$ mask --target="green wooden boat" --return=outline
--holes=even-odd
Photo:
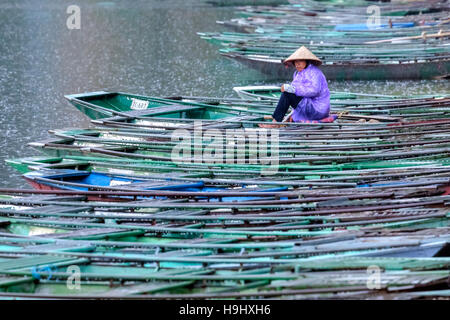
[[[96,119],[106,119],[95,123],[102,124],[109,123],[117,125],[121,123],[136,123],[147,127],[162,128],[190,128],[193,122],[202,120],[204,127],[210,129],[221,129],[245,126],[250,127],[257,127],[258,123],[268,121],[263,117],[270,115],[273,111],[273,104],[280,92],[274,87],[244,87],[235,89],[239,94],[247,99],[262,98],[253,103],[249,100],[239,102],[230,98],[223,99],[202,97],[174,97],[178,100],[149,97],[120,93],[97,92],[66,96],[69,101],[81,111],[91,118]],[[337,121],[371,119],[383,122],[409,118],[419,119],[444,118],[448,117],[449,105],[449,98],[445,96],[433,97],[429,96],[411,97],[404,97],[374,96],[369,94],[337,92],[331,95],[332,112],[338,112],[342,117]]]
[[[151,115],[156,117],[173,118],[182,118],[196,120],[215,120],[238,116],[242,114],[249,116],[253,114],[256,118],[266,113],[256,110],[251,112],[237,108],[235,109],[229,106],[222,106],[214,104],[198,103],[192,102],[192,99],[187,99],[189,101],[149,97],[125,93],[100,91],[80,94],[67,95],[64,97],[79,110],[92,119],[96,119],[114,116],[122,116],[126,117]]]

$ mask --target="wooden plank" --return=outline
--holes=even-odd
[[[95,247],[85,243],[81,243],[76,241],[63,241],[65,242],[60,242],[45,244],[31,245],[23,247],[23,251],[28,253],[32,252],[65,251],[84,251],[92,249],[92,251]]]
[[[30,283],[34,281],[35,280],[31,277],[0,277],[0,288],[6,288],[11,286],[18,285],[26,283]]]
[[[241,126],[240,122],[245,121],[255,121],[261,118],[261,116],[245,115],[241,115],[243,116],[229,117],[222,119],[220,119],[215,122],[208,124],[209,123],[203,124],[202,123],[202,128],[205,129],[214,129],[227,128],[238,125],[237,126],[241,127]]]
[[[42,255],[38,256],[32,256],[6,260],[8,261],[0,261],[0,270],[9,271],[27,268],[36,267],[42,265],[52,265],[66,262],[75,260],[70,257],[61,257],[46,255]]]
[[[282,281],[278,283],[267,286],[269,288],[309,288],[341,286],[346,286],[351,285],[360,286],[367,283],[368,275],[367,270],[353,270],[349,271],[336,271],[314,272],[299,273],[299,279],[293,280]],[[447,278],[450,272],[435,273],[433,272],[416,272],[394,271],[380,271],[380,285],[384,287],[403,286],[412,285],[412,286],[435,282]]]
[[[175,104],[173,105],[169,105],[158,107],[153,107],[148,109],[140,110],[136,110],[124,112],[120,112],[119,115],[127,117],[134,118],[145,116],[154,116],[159,115],[176,112],[182,112],[202,109],[203,107],[188,105],[181,105]]]
[[[149,294],[173,289],[180,288],[190,285],[194,283],[194,281],[176,281],[171,283],[163,282],[158,282],[142,283],[135,285],[122,286],[117,288],[111,289],[104,294],[109,297],[112,296],[119,296],[119,297],[132,295],[139,294]]]
[[[90,210],[90,208],[81,206],[76,208],[64,206],[54,205],[48,205],[48,206],[33,208],[25,211],[28,213],[35,213],[33,212],[40,213],[56,214],[61,213],[73,213]],[[66,199],[70,201],[73,199]]]
[[[40,237],[45,238],[60,239],[64,239],[79,238],[92,236],[97,235],[106,235],[113,234],[119,232],[123,232],[123,229],[111,228],[85,228],[87,229],[83,229],[61,233],[57,233],[47,234],[40,235]]]
[[[315,261],[303,261],[300,266],[301,268],[317,270],[327,270],[335,269],[333,270],[346,269],[365,269],[372,265],[376,265],[382,269],[399,270],[413,269],[417,270],[438,269],[448,268],[450,265],[450,258],[401,258],[369,257],[341,257],[333,259],[322,259]]]

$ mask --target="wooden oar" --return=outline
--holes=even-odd
[[[293,109],[289,114],[287,114],[281,122],[283,123],[290,122],[288,121],[289,119],[292,115],[294,111]],[[273,120],[273,117],[270,115],[265,115],[264,118],[266,120]]]
[[[384,43],[402,40],[409,40],[422,39],[426,40],[428,38],[439,38],[446,37],[450,36],[450,32],[442,32],[442,30],[439,31],[439,32],[435,34],[431,34],[427,35],[424,31],[420,36],[412,36],[408,37],[394,38],[383,40],[364,42],[366,44],[375,44]]]
[[[343,113],[340,117],[346,118],[349,119],[367,119],[365,120],[371,119],[381,121],[398,121],[402,118],[396,117],[383,116],[371,115],[360,115],[345,113]],[[293,109],[288,115],[286,115],[282,122],[282,123],[286,123],[292,115],[294,111]],[[265,117],[264,115],[264,119],[268,120],[272,120],[274,118],[270,115],[266,115]]]

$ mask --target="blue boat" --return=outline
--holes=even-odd
[[[224,192],[224,196],[219,197],[199,197],[199,199],[206,199],[210,201],[246,201],[250,200],[261,199],[261,197],[238,197],[226,196],[226,192],[274,192],[285,191],[289,188],[285,186],[267,187],[262,187],[255,186],[249,187],[244,184],[238,186],[231,189],[226,186],[208,186],[201,180],[191,181],[174,178],[165,178],[139,177],[91,171],[86,171],[67,169],[56,169],[54,170],[45,170],[31,171],[23,175],[26,181],[36,189],[41,190],[94,191],[111,191],[115,198],[128,199],[132,198],[141,199],[147,199],[151,198],[156,199],[165,199],[165,197],[147,197],[123,196],[117,195],[117,192],[134,192],[155,190],[172,191],[197,192]],[[90,200],[106,199],[96,196],[87,198]]]

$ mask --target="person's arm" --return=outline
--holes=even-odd
[[[283,84],[281,87],[281,91],[284,92],[294,93],[295,94],[296,92],[295,87],[293,85],[289,84]]]

